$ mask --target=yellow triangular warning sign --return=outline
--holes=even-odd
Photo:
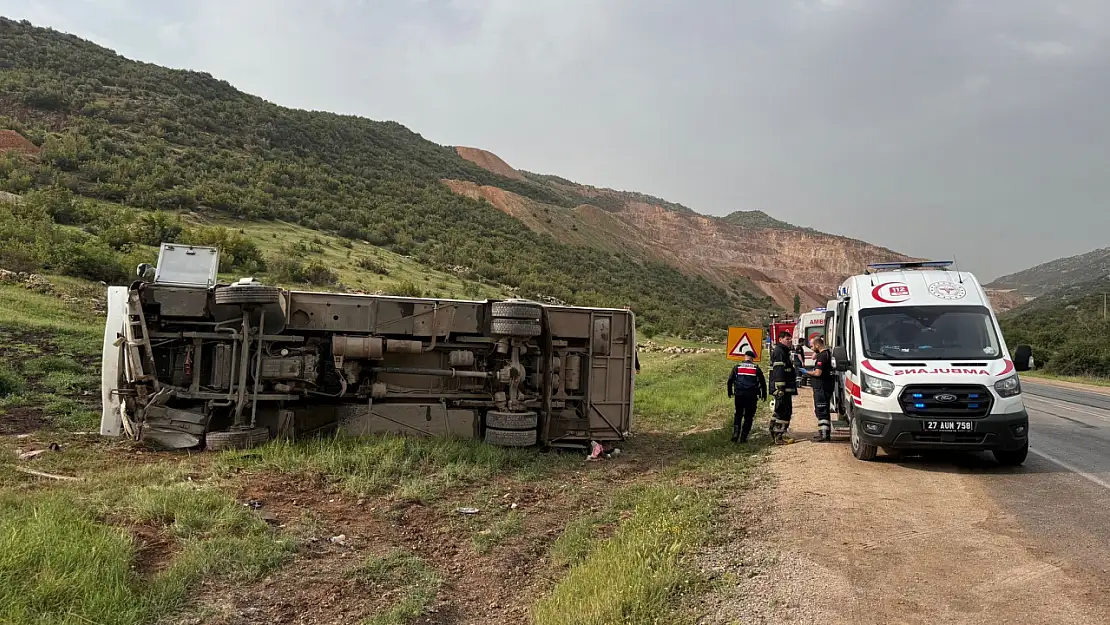
[[[735,345],[729,355],[743,357],[746,351],[755,351],[747,334],[746,333],[741,336],[741,338]]]
[[[743,360],[745,352],[750,351],[754,352],[756,361],[761,359],[762,336],[762,330],[758,328],[729,327],[726,349],[726,357],[732,360]]]

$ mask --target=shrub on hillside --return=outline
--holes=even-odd
[[[211,227],[189,228],[182,233],[180,242],[191,245],[214,246],[220,249],[220,271],[226,272],[236,270],[249,273],[266,270],[266,264],[263,258],[261,251],[253,241],[241,232],[218,226]]]
[[[385,290],[387,295],[409,297],[424,297],[423,291],[414,283],[408,280],[404,280]]]
[[[17,373],[3,366],[0,366],[0,398],[16,395],[22,392],[25,387],[24,379]]]
[[[336,284],[339,278],[337,273],[319,260],[314,260],[307,263],[294,256],[279,255],[271,258],[268,262],[270,273],[279,281],[327,286]]]
[[[389,270],[383,264],[372,258],[368,257],[362,257],[357,262],[357,266],[361,269],[380,275],[389,275]]]

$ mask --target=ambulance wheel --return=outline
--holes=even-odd
[[[993,454],[997,462],[1003,466],[1018,466],[1022,464],[1027,457],[1029,448],[1027,441],[1021,448],[1014,450],[993,450]]]
[[[854,457],[860,460],[867,461],[873,460],[876,456],[878,450],[877,446],[865,444],[862,440],[859,430],[860,427],[858,418],[852,418],[850,425],[850,446]]]

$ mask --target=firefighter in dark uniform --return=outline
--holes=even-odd
[[[812,348],[816,353],[813,370],[807,373],[812,380],[813,396],[816,417],[818,424],[818,432],[814,440],[823,442],[831,440],[830,399],[834,391],[834,382],[831,358],[831,351],[827,349],[823,338],[815,337],[812,341]]]
[[[729,397],[735,399],[735,408],[733,430],[731,441],[736,442],[746,443],[752,427],[758,400],[767,398],[767,385],[763,372],[754,361],[755,355],[753,351],[749,350],[744,353],[745,360],[731,369],[727,384]]]
[[[791,332],[784,331],[779,334],[779,341],[772,352],[771,363],[771,392],[775,399],[774,411],[770,426],[771,439],[777,444],[791,443],[795,441],[784,435],[789,427],[792,416],[792,408],[793,398],[797,393],[797,372],[794,365]]]

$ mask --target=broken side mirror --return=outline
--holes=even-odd
[[[1019,372],[1025,372],[1031,370],[1034,366],[1034,361],[1031,347],[1027,345],[1017,345],[1014,351],[1014,367]]]
[[[844,372],[848,371],[850,367],[850,363],[846,348],[844,347],[834,347],[832,350],[832,356],[834,369],[838,372]]]

